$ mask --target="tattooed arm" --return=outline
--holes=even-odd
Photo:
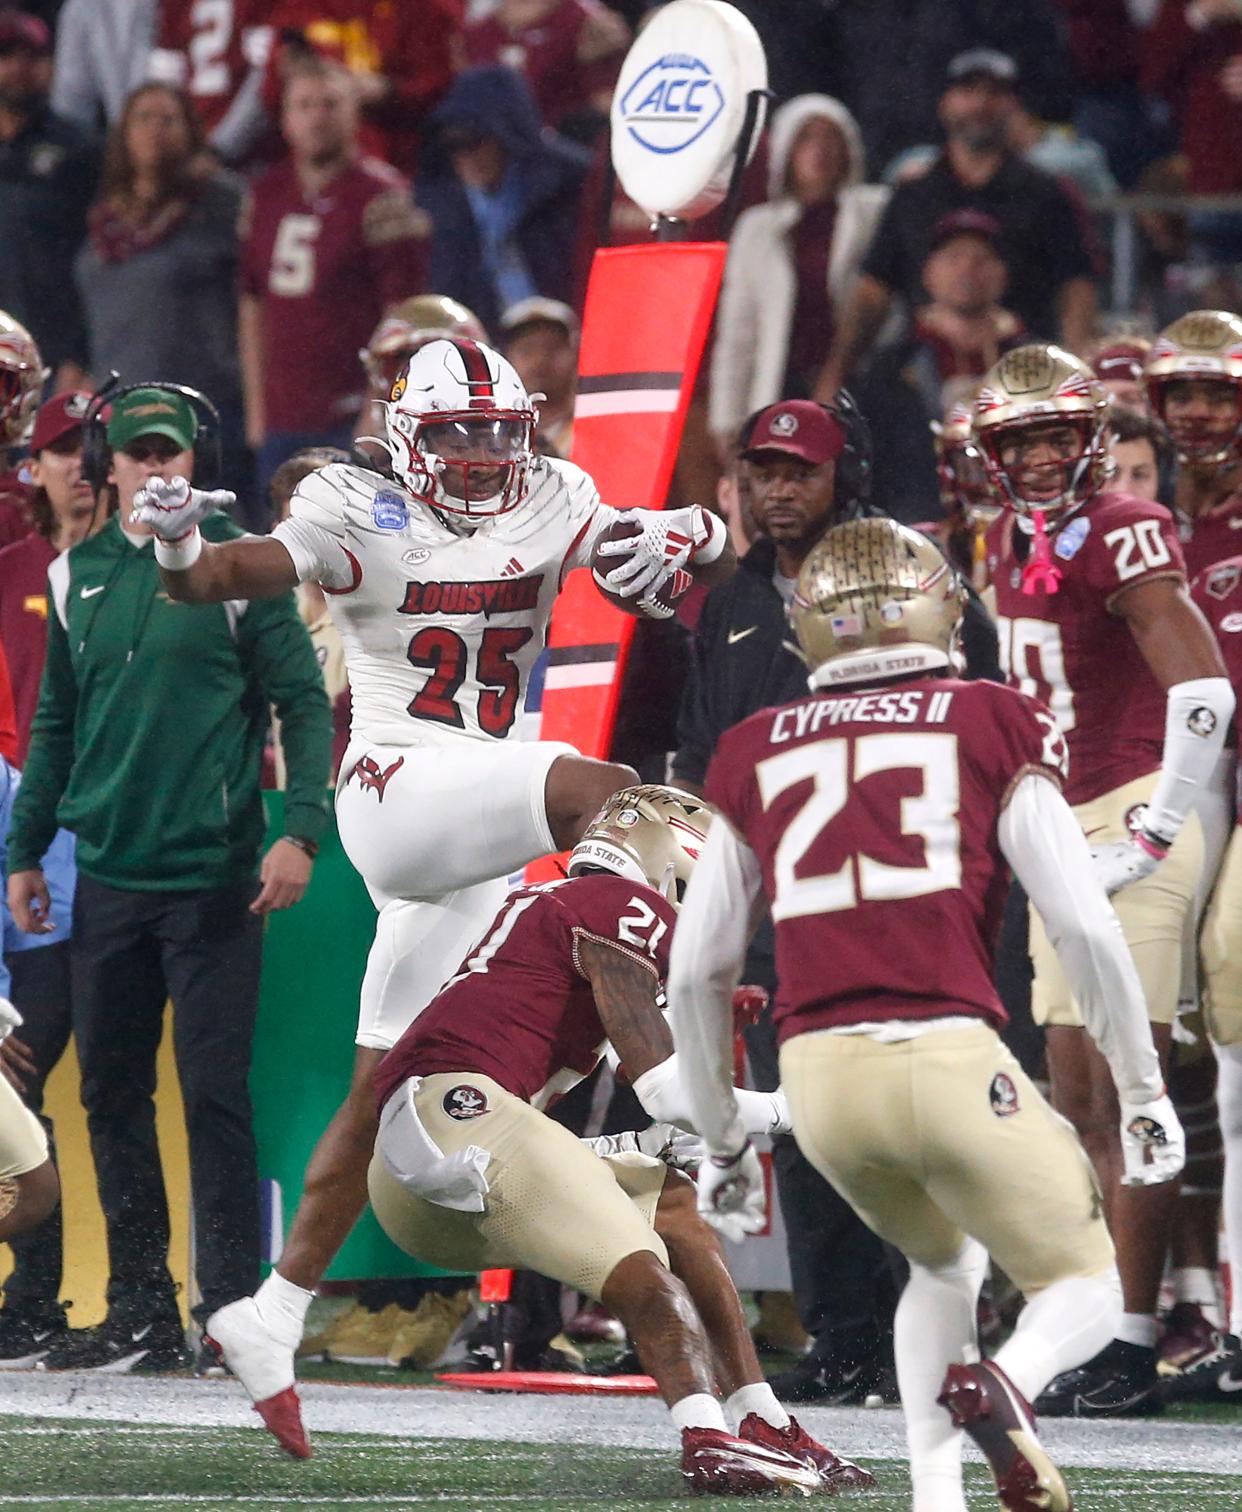
[[[686,1092],[674,1051],[671,1031],[659,1005],[660,984],[654,971],[622,948],[601,939],[579,936],[577,946],[578,967],[591,983],[601,1022],[630,1078],[636,1095],[651,1118],[694,1131]],[[790,1127],[783,1093],[735,1092],[746,1133],[788,1132]]]

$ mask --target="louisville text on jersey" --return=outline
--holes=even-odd
[[[532,576],[481,581],[453,581],[407,582],[405,599],[400,606],[400,613],[415,615],[451,614],[473,615],[481,613],[486,617],[496,614],[536,610],[544,574],[537,574]]]

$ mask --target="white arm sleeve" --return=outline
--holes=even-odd
[[[1209,782],[1222,749],[1236,702],[1228,678],[1212,677],[1177,683],[1167,689],[1166,724],[1160,776],[1147,809],[1145,828],[1162,841],[1173,842],[1199,794]]]
[[[682,1058],[675,1053],[634,1080],[633,1089],[645,1111],[657,1122],[669,1123],[693,1133],[700,1132],[692,1107],[692,1098]],[[767,1093],[733,1087],[730,1073],[729,1084],[745,1136],[788,1132],[787,1106],[782,1092]]]
[[[299,483],[291,500],[289,517],[276,525],[270,534],[284,545],[294,563],[300,582],[314,580],[326,588],[347,589],[354,584],[354,565],[346,549],[345,501],[341,488],[330,476],[341,469],[337,464],[310,474]]]
[[[1003,854],[1040,915],[1063,968],[1086,1027],[1107,1060],[1122,1101],[1147,1104],[1163,1094],[1164,1082],[1151,1034],[1141,984],[1119,922],[1097,878],[1085,836],[1066,801],[1051,780],[1030,773],[1021,780],[999,820],[998,837]]]
[[[670,1021],[693,1126],[713,1153],[733,1154],[744,1144],[747,1132],[732,1081],[733,997],[763,894],[762,878],[757,857],[722,816],[716,817],[686,893],[674,935],[667,988]]]

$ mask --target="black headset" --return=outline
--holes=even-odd
[[[107,485],[113,452],[107,440],[107,421],[103,412],[108,406],[137,390],[156,390],[178,396],[193,407],[198,423],[194,446],[194,482],[197,487],[209,489],[219,486],[223,469],[220,416],[217,407],[200,391],[183,385],[166,382],[152,382],[121,385],[118,372],[112,371],[106,381],[91,396],[83,422],[83,443],[81,473],[97,498]]]
[[[873,452],[870,426],[850,392],[843,388],[838,391],[833,403],[819,405],[840,424],[845,438],[844,448],[837,462],[834,487],[836,507],[835,516],[839,521],[869,513],[872,487]],[[766,405],[746,418],[739,429],[737,444],[738,454],[746,452],[759,418],[774,405]]]

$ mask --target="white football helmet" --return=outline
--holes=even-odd
[[[514,368],[504,357],[483,344],[463,337],[431,341],[414,353],[384,406],[389,449],[396,474],[416,498],[458,519],[479,520],[506,513],[519,505],[525,496],[537,417],[532,401]]]

